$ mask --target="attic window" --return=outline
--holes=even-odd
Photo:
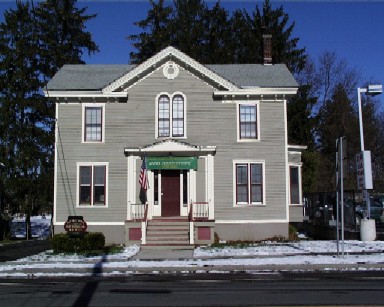
[[[167,79],[171,79],[171,80],[176,78],[177,77],[179,73],[179,69],[178,65],[171,61],[170,61],[166,63],[163,68],[163,74]]]

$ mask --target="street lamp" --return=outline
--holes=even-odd
[[[359,122],[360,134],[361,152],[356,159],[361,162],[360,163],[362,167],[363,174],[360,179],[358,176],[358,186],[363,189],[363,193],[366,200],[367,210],[367,217],[370,218],[370,203],[369,194],[367,190],[373,188],[372,181],[371,163],[370,156],[370,151],[365,151],[364,146],[363,121],[362,117],[362,113],[361,94],[364,93],[373,96],[378,95],[382,93],[382,85],[369,85],[365,88],[357,88],[358,96],[358,100]],[[359,165],[358,170],[359,172]]]

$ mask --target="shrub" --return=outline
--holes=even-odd
[[[214,244],[219,244],[220,243],[220,239],[217,233],[215,231],[214,234]]]
[[[62,252],[66,253],[83,252],[101,250],[103,250],[105,243],[105,236],[101,233],[87,233],[82,236],[76,237],[72,237],[67,234],[55,234],[51,240],[51,247],[56,254]]]
[[[89,233],[85,234],[84,239],[84,245],[85,250],[83,251],[88,251],[101,250],[104,248],[105,242],[105,236],[102,234],[104,233],[96,232],[94,233]]]
[[[299,239],[297,232],[297,229],[291,224],[289,224],[289,241],[298,241]]]

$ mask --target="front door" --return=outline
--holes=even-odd
[[[176,170],[161,170],[161,195],[162,199],[161,202],[162,206],[161,211],[163,217],[176,216],[180,216],[180,171]]]

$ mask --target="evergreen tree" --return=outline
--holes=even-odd
[[[272,53],[273,57],[272,59],[273,63],[285,63],[292,73],[298,73],[304,68],[306,59],[305,48],[298,49],[298,44],[299,38],[291,38],[292,36],[295,23],[289,24],[289,15],[285,13],[282,6],[276,9],[273,9],[269,0],[264,0],[262,14],[258,6],[256,9],[256,13],[253,14],[253,20],[255,28],[259,41],[261,41],[263,34],[272,34]],[[259,55],[262,56],[262,54],[259,50]],[[262,62],[262,58],[257,61]]]
[[[151,9],[148,11],[146,19],[133,23],[143,30],[140,34],[127,36],[129,40],[132,41],[132,45],[139,51],[130,53],[131,63],[141,63],[171,44],[171,35],[172,31],[171,26],[171,15],[173,11],[172,7],[164,6],[164,0],[160,0],[156,4],[154,0],[150,0]]]
[[[0,24],[0,134],[0,160],[4,165],[2,175],[2,181],[4,188],[4,201],[12,206],[12,210],[32,213],[32,209],[37,210],[39,206],[49,207],[52,203],[53,192],[54,114],[54,103],[44,97],[41,90],[45,84],[64,63],[82,63],[81,56],[85,50],[91,53],[98,50],[89,33],[84,32],[84,23],[95,15],[84,15],[85,9],[78,10],[74,7],[75,1],[69,0],[50,0],[45,2],[40,2],[36,8],[29,2],[16,1],[16,9],[4,12],[4,22]]]
[[[298,49],[298,38],[291,38],[295,24],[288,25],[289,18],[288,14],[284,13],[283,8],[273,9],[269,0],[264,1],[262,14],[257,5],[255,11],[250,14],[243,10],[235,10],[230,17],[227,11],[221,7],[218,1],[210,10],[202,0],[174,0],[173,7],[164,7],[164,0],[159,0],[158,4],[151,0],[152,9],[148,11],[147,19],[134,23],[144,31],[137,35],[132,35],[127,38],[132,41],[138,52],[131,52],[131,62],[140,63],[152,56],[166,46],[171,45],[186,53],[201,63],[210,64],[263,63],[262,34],[272,34],[273,63],[285,63],[294,72],[300,71],[304,67],[305,61],[305,49]]]
[[[237,10],[234,11],[230,20],[230,30],[231,36],[230,40],[228,44],[228,49],[231,53],[232,57],[228,63],[233,64],[261,63],[262,55],[262,40],[259,40],[261,36],[257,35],[258,30],[255,30],[254,26],[250,17],[248,13],[244,10]]]
[[[85,51],[90,55],[99,51],[98,47],[92,39],[91,33],[86,31],[85,23],[90,20],[96,17],[96,14],[86,15],[86,7],[80,9],[76,7],[76,0],[49,0],[40,2],[34,9],[32,13],[39,36],[41,49],[40,58],[41,72],[43,77],[48,80],[65,64],[85,64],[81,57]]]
[[[211,10],[205,10],[204,25],[205,32],[202,44],[203,44],[201,55],[201,63],[211,64],[209,63],[221,64],[230,63],[232,56],[231,52],[231,48],[228,47],[231,41],[231,33],[229,19],[229,15],[228,11],[221,7],[218,1]],[[217,52],[212,52],[213,49]]]
[[[186,53],[193,58],[203,62],[206,42],[207,37],[206,32],[210,30],[205,28],[207,24],[205,21],[208,15],[207,13],[208,9],[203,0],[174,0],[174,12],[171,25],[171,29],[173,29],[173,33],[171,43],[173,46]]]
[[[0,72],[1,76],[0,97],[0,119],[1,150],[0,154],[1,162],[5,165],[2,179],[6,190],[6,201],[11,201],[15,204],[24,204],[29,195],[35,194],[33,184],[38,177],[42,166],[42,162],[46,157],[40,140],[46,137],[45,125],[44,102],[40,92],[41,82],[39,78],[38,53],[40,48],[37,33],[33,31],[34,25],[30,12],[30,4],[18,1],[15,10],[10,10],[4,14],[5,22],[0,25]],[[30,196],[29,200],[34,201]]]

